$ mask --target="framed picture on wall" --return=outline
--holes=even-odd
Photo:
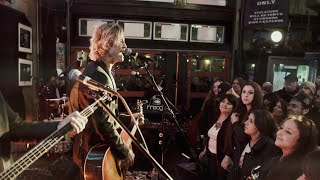
[[[20,23],[18,25],[18,48],[19,52],[33,53],[32,52],[32,28],[27,26]]]
[[[19,57],[18,68],[18,81],[19,81],[18,85],[21,86],[31,86],[32,84],[32,61],[24,59],[20,59]]]

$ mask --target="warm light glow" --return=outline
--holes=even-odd
[[[273,31],[271,35],[271,40],[276,43],[280,42],[282,39],[282,33],[279,31]]]
[[[211,61],[207,59],[204,60],[205,65],[207,65],[211,64]]]

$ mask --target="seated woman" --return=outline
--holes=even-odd
[[[227,166],[231,165],[231,159],[226,156],[225,152],[230,151],[231,144],[226,144],[225,137],[227,132],[231,130],[230,128],[230,116],[234,108],[237,103],[237,99],[234,95],[229,94],[225,95],[222,95],[221,100],[219,104],[219,113],[217,114],[211,113],[207,118],[211,120],[211,126],[207,126],[210,128],[207,134],[209,138],[208,143],[205,149],[200,153],[199,158],[204,168],[204,178],[209,179],[226,179],[227,175],[227,171],[225,170]],[[221,167],[223,161],[224,167]]]
[[[267,162],[274,157],[281,155],[281,151],[274,143],[274,137],[276,130],[276,123],[275,123],[271,113],[266,110],[254,110],[249,114],[248,118],[245,122],[244,132],[250,136],[250,141],[246,146],[242,148],[243,150],[239,160],[235,166],[239,165],[238,177],[234,176],[233,175],[233,179],[242,179],[246,180],[251,174],[252,169],[258,166],[262,167]]]
[[[303,174],[302,170],[302,166],[303,160],[306,154],[314,150],[317,146],[317,130],[315,125],[312,120],[308,119],[303,116],[289,116],[284,122],[281,126],[277,133],[276,138],[275,145],[279,147],[282,151],[282,155],[278,157],[272,159],[265,168],[262,168],[259,179],[276,180],[276,179],[287,180],[295,180]]]

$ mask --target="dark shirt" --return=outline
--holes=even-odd
[[[268,137],[263,137],[258,140],[258,142],[251,147],[251,151],[250,153],[246,153],[244,157],[242,166],[241,171],[241,178],[238,179],[241,179],[246,180],[251,174],[252,169],[258,166],[259,165],[262,167],[271,159],[282,154],[281,149],[274,145],[274,141],[270,138]]]
[[[297,94],[299,92],[299,88],[297,86],[296,90],[295,90],[292,92],[287,92],[284,88],[275,92],[277,96],[281,98],[287,102],[289,103],[293,96]]]
[[[5,100],[1,92],[0,93],[0,168],[1,166],[1,160],[5,159],[7,161],[10,157],[10,142],[13,141],[21,142],[22,141],[30,141],[39,140],[44,138],[48,136],[57,129],[58,122],[34,123],[27,122],[22,119],[19,114],[12,110],[12,109]],[[1,167],[0,170],[1,172]]]
[[[295,180],[302,175],[302,168],[303,158],[299,157],[289,157],[285,159],[281,160],[280,159],[281,155],[270,160],[262,169],[260,175],[259,174],[259,179],[268,180]]]
[[[313,108],[306,116],[308,118],[312,120],[315,124],[317,128],[318,132],[318,145],[320,145],[320,113],[317,108]]]

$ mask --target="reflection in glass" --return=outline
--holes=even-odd
[[[117,68],[120,69],[140,69],[143,65],[142,63],[141,65],[141,61],[138,58],[136,59],[132,57],[125,56],[124,59],[125,60],[121,63],[117,64]],[[150,62],[145,62],[147,63],[147,67],[151,66],[150,65]],[[150,57],[150,55],[148,54],[141,54],[147,56],[145,57]],[[138,53],[140,54],[142,53]]]
[[[191,60],[192,62],[192,71],[199,72],[224,72],[225,64],[225,59],[224,57],[208,56],[203,56],[193,55]]]
[[[153,85],[149,82],[148,77],[147,75],[138,76],[126,75],[115,75],[115,80],[117,87],[119,91],[153,91]],[[162,83],[165,78],[163,75],[154,75],[155,81],[159,87],[163,85]],[[162,89],[163,88],[159,89],[162,90]]]

